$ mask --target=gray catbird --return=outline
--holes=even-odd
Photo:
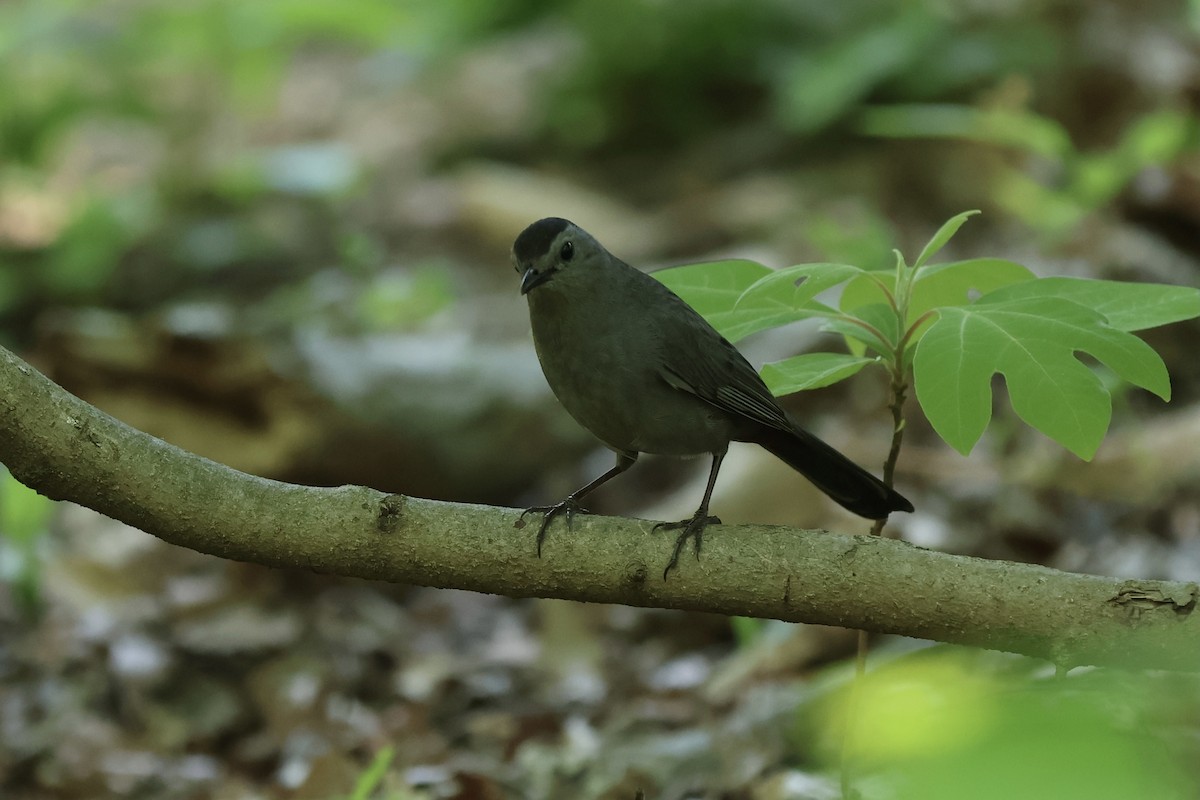
[[[911,502],[792,421],[745,358],[695,311],[661,283],[613,256],[587,233],[566,219],[548,218],[533,223],[518,236],[511,251],[514,267],[521,276],[520,292],[527,296],[535,349],[550,387],[569,413],[618,455],[615,466],[559,503],[525,511],[545,513],[536,539],[539,556],[546,530],[555,516],[585,513],[578,503],[595,489],[630,468],[641,453],[679,455],[712,454],[711,470],[700,506],[690,519],[655,527],[681,530],[663,577],[674,567],[688,538],[692,538],[698,558],[704,526],[720,521],[707,513],[712,491],[730,441],[756,442],[794,468],[844,508],[869,519],[883,519],[892,511],[913,511]]]

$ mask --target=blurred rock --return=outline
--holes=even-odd
[[[269,610],[252,603],[221,606],[202,616],[177,620],[174,626],[174,637],[180,646],[194,653],[225,654],[262,652],[279,648],[295,642],[301,632],[301,619],[293,609]]]
[[[33,362],[63,387],[132,426],[195,453],[252,474],[314,485],[359,484],[426,497],[473,502],[506,502],[541,475],[594,445],[553,400],[528,341],[483,341],[467,326],[451,332],[437,325],[421,333],[337,336],[318,325],[297,331],[289,344],[271,347],[237,331],[234,315],[196,312],[140,321],[112,312],[61,313],[46,321]]]
[[[1083,462],[1056,446],[1047,445],[1027,450],[1017,464],[1014,477],[1033,486],[1052,487],[1080,495],[1144,507],[1160,504],[1166,499],[1184,493],[1200,501],[1200,494],[1195,489],[1200,472],[1200,405],[1187,408],[1180,408],[1110,433],[1090,462]]]

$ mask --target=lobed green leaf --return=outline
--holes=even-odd
[[[981,302],[965,307],[944,307],[918,345],[914,360],[914,378],[917,396],[931,424],[948,443],[965,454],[978,442],[990,418],[992,405],[991,380],[996,373],[1004,375],[1013,407],[1020,418],[1086,460],[1092,457],[1107,430],[1111,415],[1111,399],[1097,374],[1078,359],[1077,353],[1084,352],[1105,364],[1125,380],[1169,400],[1170,381],[1161,358],[1142,340],[1110,325],[1098,311],[1068,299],[1053,296]]]
[[[1049,277],[1001,288],[986,294],[980,301],[991,303],[1046,297],[1056,297],[1072,301],[1102,314],[1112,328],[1123,331],[1143,330],[1200,316],[1200,288],[1146,283],[1134,283],[1061,277]]]

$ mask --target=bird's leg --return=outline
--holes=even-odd
[[[569,495],[561,502],[551,505],[530,507],[521,514],[516,524],[520,525],[525,516],[531,513],[543,513],[544,516],[536,538],[537,552],[539,559],[546,532],[553,519],[560,514],[565,514],[568,531],[570,530],[573,516],[578,513],[586,514],[591,512],[579,505],[579,501],[608,481],[627,470],[636,462],[637,454],[630,455],[621,453],[617,457],[617,463],[613,468]]]
[[[688,539],[693,538],[695,557],[699,560],[703,530],[709,524],[721,524],[720,518],[708,515],[708,508],[719,470],[726,451],[714,452],[708,481],[701,504],[693,516],[689,519],[674,523],[660,523],[654,526],[654,530],[669,530],[682,529],[676,540],[672,556],[662,573],[665,581],[670,570],[676,567],[680,554]]]

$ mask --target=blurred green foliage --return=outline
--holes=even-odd
[[[30,613],[40,606],[41,573],[38,546],[47,528],[54,506],[53,502],[21,484],[4,468],[0,466],[0,583],[10,583],[17,606]]]
[[[872,774],[889,787],[888,796],[934,800],[969,797],[981,799],[1027,797],[1086,800],[1195,797],[1197,775],[1186,770],[1171,739],[1176,735],[1169,720],[1177,716],[1177,683],[1194,688],[1193,676],[1151,678],[1105,671],[1088,672],[1057,679],[1005,673],[1000,656],[965,653],[953,648],[937,647],[893,660],[870,673],[860,689],[848,751],[856,769]],[[824,715],[826,747],[831,755],[838,752],[851,701],[848,690],[827,702]]]
[[[541,162],[602,154],[658,153],[727,133],[713,170],[735,171],[754,154],[800,160],[889,138],[952,138],[1009,149],[1026,159],[988,173],[973,190],[1045,234],[1059,237],[1114,199],[1142,169],[1169,165],[1197,144],[1196,121],[1183,98],[1113,97],[1111,103],[1067,104],[1096,70],[1116,70],[1095,50],[1088,21],[1135,13],[1172,31],[1195,25],[1195,10],[1162,1],[1131,11],[1114,1],[1083,9],[1063,0],[1021,0],[1000,6],[964,2],[845,0],[519,0],[394,3],[389,0],[320,0],[87,2],[80,0],[23,0],[0,4],[0,325],[12,328],[46,303],[75,302],[145,308],[189,292],[218,291],[254,299],[329,266],[362,269],[346,239],[376,242],[369,271],[386,267],[386,222],[362,212],[387,190],[333,120],[284,124],[279,119],[283,80],[308,65],[336,65],[337,90],[387,101],[387,89],[428,80],[427,90],[475,47],[503,41],[557,53],[555,63],[513,94],[531,100],[522,132],[499,151]],[[886,211],[867,207],[860,226],[840,231],[841,217],[808,220],[808,236],[819,248],[884,253]],[[428,160],[489,152],[487,139],[438,145],[436,135]],[[1015,102],[997,89],[1014,82],[1027,89]]]
[[[376,793],[386,776],[388,769],[391,765],[396,755],[393,747],[386,746],[379,749],[369,764],[358,777],[351,793],[347,796],[347,800],[370,800]],[[388,795],[403,798],[410,796],[407,792],[402,792]]]
[[[6,114],[0,117],[0,140],[6,160],[30,164],[42,163],[60,132],[88,112],[148,117],[186,129],[197,117],[233,99],[252,111],[302,47],[326,46],[374,51],[383,48],[399,48],[415,60],[429,60],[492,29],[524,18],[533,4],[518,0],[490,3],[455,0],[435,4],[396,3],[385,0],[347,0],[334,4],[313,0],[264,0],[254,3],[208,0],[194,2],[90,3],[77,0],[0,3],[0,96],[7,98]],[[192,83],[191,91],[179,92],[181,77]],[[207,100],[209,107],[196,107],[196,100]]]
[[[1161,167],[1200,147],[1200,127],[1194,114],[1175,107],[1151,111],[1134,120],[1111,147],[1086,152],[1077,147],[1064,127],[1055,121],[1026,110],[989,109],[947,105],[904,105],[867,108],[859,119],[860,130],[871,135],[901,138],[947,137],[1007,147],[1043,162],[1042,172],[1056,176],[1049,183],[1030,178],[1027,166],[1003,167],[992,182],[992,193],[1003,208],[1030,226],[1052,236],[1067,233],[1091,213],[1110,203],[1144,168]]]
[[[582,43],[582,54],[549,105],[549,125],[570,145],[588,148],[603,145],[646,147],[677,142],[704,129],[767,113],[781,130],[803,135],[816,134],[849,115],[862,101],[873,96],[914,99],[954,96],[1011,72],[1040,73],[1053,68],[1057,54],[1049,21],[1040,16],[926,2],[887,3],[853,0],[833,4],[811,0],[714,0],[659,2],[653,0],[575,1],[561,11]]]
[[[344,226],[337,221],[358,177],[356,166],[339,144],[275,147],[264,153],[213,152],[214,141],[236,116],[251,120],[270,115],[281,78],[300,54],[325,51],[365,58],[381,53],[398,54],[380,74],[390,81],[405,81],[423,64],[432,63],[490,31],[519,23],[538,7],[526,0],[482,4],[465,0],[433,4],[398,4],[383,0],[350,0],[335,4],[306,0],[89,3],[70,0],[0,3],[0,148],[0,275],[0,319],[32,304],[67,302],[149,305],[224,277],[232,290],[256,283],[247,273],[265,273],[267,283],[291,280],[337,257]]]
[[[382,273],[359,298],[357,316],[369,327],[382,330],[409,327],[449,306],[455,297],[448,277],[449,271],[438,264],[425,264],[406,271],[392,270]]]

